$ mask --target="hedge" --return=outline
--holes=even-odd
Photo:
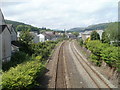
[[[40,63],[40,60],[30,60],[30,61],[20,64],[14,68],[15,67],[10,68],[10,70],[8,71],[3,73],[2,80],[2,85],[3,89],[28,89],[34,87],[36,84],[36,80],[35,80],[38,76],[39,74],[39,76],[42,75],[43,72],[45,68],[43,64]]]

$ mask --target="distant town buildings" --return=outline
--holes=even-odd
[[[82,32],[81,35],[81,36],[84,42],[87,38],[91,37],[90,36],[92,31],[84,31],[86,32]],[[102,33],[105,31],[101,30],[93,30],[95,31],[100,35],[100,39],[102,39]]]

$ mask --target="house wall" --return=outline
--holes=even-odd
[[[38,35],[39,39],[39,42],[45,42],[45,36],[41,34]]]
[[[84,41],[91,36],[88,34],[83,34],[81,35],[83,40]]]
[[[12,28],[11,37],[11,41],[16,41],[17,39],[17,34],[14,29],[15,28]]]
[[[5,28],[5,29],[2,33],[2,58],[3,62],[9,61],[11,57],[11,35],[8,29],[9,28]]]
[[[39,37],[36,35],[35,34],[33,41],[34,43],[38,43],[39,41]]]

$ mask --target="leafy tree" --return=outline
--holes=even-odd
[[[101,38],[102,43],[110,43],[109,35],[104,31],[102,34],[102,40]]]
[[[119,43],[120,39],[120,34],[118,30],[119,30],[119,26],[117,25],[120,23],[115,22],[117,23],[112,23],[108,26],[109,27],[105,29],[107,30],[105,30],[109,37],[110,41],[113,41],[113,45],[118,46],[120,46],[120,41]]]
[[[79,40],[80,46],[83,46],[83,40],[81,39]]]
[[[79,36],[79,32],[73,32],[73,33],[77,38]]]
[[[90,36],[91,38],[91,40],[100,40],[100,38],[99,34],[95,31],[93,31]]]
[[[27,44],[31,43],[34,37],[34,36],[30,34],[29,30],[23,30],[22,32],[21,30],[20,37],[20,41],[21,41]]]

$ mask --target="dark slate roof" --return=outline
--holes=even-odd
[[[5,29],[6,25],[0,25],[0,35]]]
[[[0,35],[5,29],[6,27],[9,31],[11,33],[10,29],[6,26],[8,25],[0,25]]]
[[[12,24],[7,24],[8,29],[9,27],[9,29],[11,33],[13,29],[17,34],[17,32],[14,28]]]

